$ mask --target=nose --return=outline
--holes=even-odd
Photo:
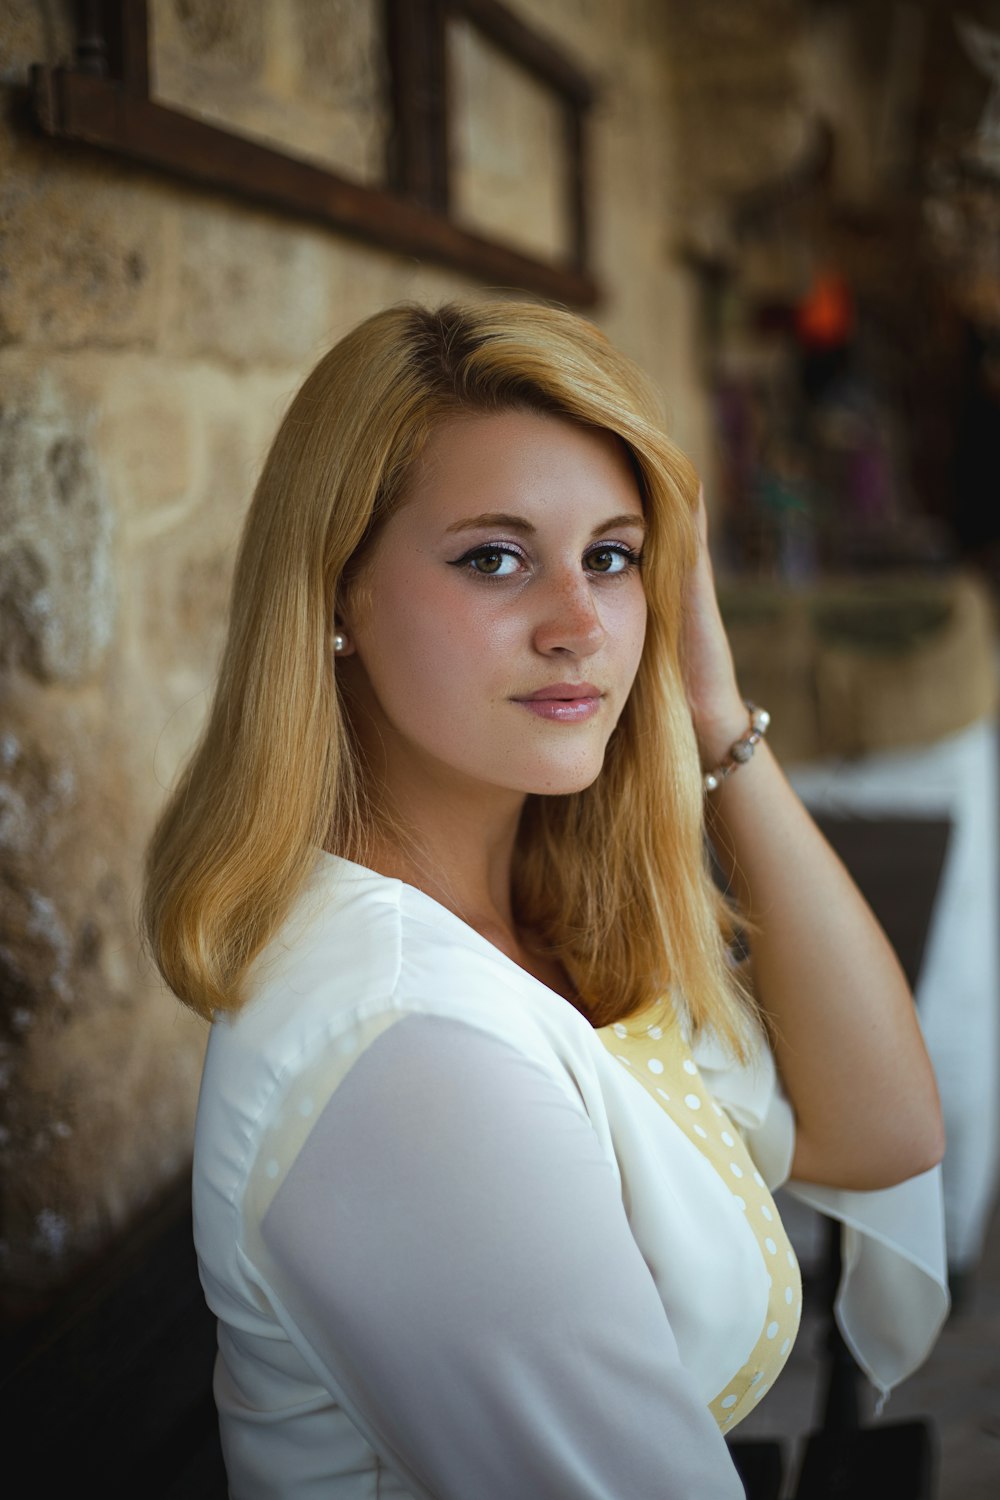
[[[572,573],[561,573],[552,579],[541,595],[543,605],[534,629],[533,645],[543,656],[563,653],[583,657],[590,656],[599,649],[606,636],[606,630],[600,616],[592,584],[575,568]]]

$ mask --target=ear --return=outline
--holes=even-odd
[[[370,604],[363,574],[356,571],[348,580],[341,575],[331,602],[332,620],[332,651],[337,657],[345,657],[357,653],[356,625],[362,624],[368,613]]]

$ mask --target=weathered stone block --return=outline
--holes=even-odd
[[[71,150],[61,142],[5,138],[0,132],[0,344],[22,341],[51,348],[106,347],[154,343],[160,319],[163,230],[162,220],[170,190],[155,180],[105,159]]]
[[[153,527],[164,510],[172,515],[190,503],[201,454],[201,426],[209,412],[200,408],[191,371],[142,354],[105,361],[94,437],[117,511],[125,521]]]
[[[132,640],[142,650],[145,668],[162,674],[163,685],[169,690],[175,682],[183,692],[211,688],[224,637],[239,520],[230,507],[206,505],[175,529],[151,539],[145,548],[133,552],[129,583],[128,618],[134,622],[139,633]]]
[[[413,260],[405,262],[391,253],[344,238],[327,261],[328,294],[330,311],[330,323],[326,343],[328,348],[365,317],[395,302],[413,295],[408,282],[419,262]],[[453,290],[457,279],[454,274],[441,272],[442,283],[449,274]]]
[[[145,684],[123,683],[114,698],[92,691],[55,695],[23,679],[8,692],[0,756],[0,986],[5,1002],[0,1015],[0,1278],[16,1300],[45,1290],[106,1241],[130,1214],[182,1167],[188,1149],[204,1029],[185,1020],[139,952],[134,916],[140,860],[156,806],[154,777],[133,746],[132,717],[146,709]]]
[[[76,682],[96,672],[111,638],[115,620],[114,519],[104,475],[92,439],[92,414],[52,370],[25,371],[19,380],[8,359],[0,394],[0,664],[19,666],[44,680]]]
[[[119,658],[131,698],[139,704],[132,739],[142,746],[149,772],[156,765],[156,780],[147,790],[154,798],[173,779],[178,759],[189,747],[212,686],[225,631],[231,574],[240,530],[264,454],[289,393],[276,380],[238,375],[201,364],[187,370],[183,388],[173,387],[174,399],[185,401],[190,467],[188,487],[181,496],[146,510],[130,509],[122,529],[123,577]]]
[[[136,975],[128,1004],[120,996],[103,1008],[88,1008],[59,1027],[41,1021],[20,1046],[12,1074],[15,1086],[6,1114],[5,1139],[0,1145],[0,1220],[3,1226],[0,1261],[5,1300],[14,1312],[29,1307],[110,1242],[129,1219],[183,1171],[188,1159],[206,1027],[150,982]]]
[[[178,227],[178,275],[162,344],[169,354],[222,359],[240,366],[277,364],[285,367],[306,365],[325,344],[329,320],[326,266],[336,247],[336,239],[300,223],[237,206],[193,198],[182,207]]]

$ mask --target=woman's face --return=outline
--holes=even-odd
[[[355,661],[344,660],[345,684],[361,713],[357,726],[368,751],[379,745],[386,780],[411,794],[420,781],[447,795],[501,789],[515,793],[564,794],[583,789],[595,779],[638,668],[644,641],[646,606],[639,562],[645,525],[638,487],[622,444],[608,434],[533,411],[513,410],[499,414],[460,416],[441,426],[430,439],[403,502],[380,533],[356,598],[341,613]]]

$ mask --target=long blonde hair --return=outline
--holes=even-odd
[[[249,510],[234,578],[229,633],[213,704],[202,738],[160,819],[149,849],[144,913],[147,936],[161,972],[178,997],[205,1016],[241,1006],[248,968],[284,921],[323,847],[364,864],[373,819],[330,644],[335,602],[405,492],[408,476],[433,427],[455,414],[528,407],[616,433],[630,453],[648,518],[643,568],[648,605],[647,637],[637,676],[597,781],[574,795],[526,799],[512,866],[515,917],[565,966],[595,1027],[644,1010],[669,993],[682,997],[695,1031],[707,1023],[741,1050],[748,1007],[726,961],[731,919],[711,880],[705,851],[700,767],[679,661],[681,604],[686,577],[696,555],[697,477],[691,463],[663,433],[654,392],[640,372],[592,325],[569,313],[533,303],[493,302],[428,310],[411,304],[392,307],[367,319],[330,350],[306,379],[278,430]]]

